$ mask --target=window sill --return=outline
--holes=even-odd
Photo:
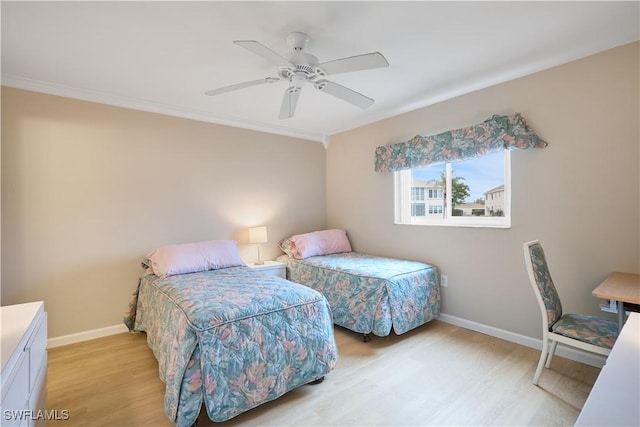
[[[454,220],[432,221],[434,220],[428,222],[424,221],[400,222],[396,221],[395,224],[398,225],[424,226],[453,227],[461,227],[484,228],[493,228],[510,229],[511,225],[509,220],[489,221],[483,220],[485,221]]]

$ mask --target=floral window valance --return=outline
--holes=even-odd
[[[509,116],[494,116],[480,124],[465,128],[453,130],[431,136],[422,136],[418,135],[406,142],[377,147],[375,153],[375,171],[380,172],[393,172],[408,169],[427,166],[433,164],[463,160],[480,156],[505,149],[524,149],[536,147],[546,147],[548,144],[535,134],[528,126],[524,118],[519,113]]]

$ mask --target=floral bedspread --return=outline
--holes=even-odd
[[[334,323],[354,331],[367,334],[372,333],[379,336],[388,336],[392,328],[396,334],[402,334],[423,324],[438,316],[440,311],[440,294],[437,268],[428,264],[405,260],[380,257],[354,252],[335,254],[311,257],[299,260],[286,256],[281,256],[277,260],[287,263],[287,279],[308,286],[322,293],[328,299],[334,318]]]
[[[158,361],[160,377],[166,384],[165,413],[177,426],[189,426],[195,423],[203,401],[209,417],[214,421],[224,421],[261,404],[274,399],[295,388],[324,376],[335,367],[338,355],[333,330],[332,315],[326,299],[316,291],[245,267],[233,267],[216,270],[161,278],[151,275],[142,276],[124,321],[131,331],[146,331],[148,343]]]

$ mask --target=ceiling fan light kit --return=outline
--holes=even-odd
[[[262,44],[253,40],[238,40],[234,43],[260,56],[277,67],[279,77],[271,77],[245,82],[207,91],[206,95],[213,96],[243,88],[266,83],[272,83],[284,80],[289,82],[282,101],[279,118],[284,119],[293,117],[300,92],[305,85],[309,84],[318,90],[331,95],[360,108],[364,109],[372,105],[375,100],[353,90],[323,78],[327,76],[336,74],[377,68],[388,67],[389,63],[381,53],[375,52],[320,63],[317,57],[303,51],[311,39],[307,34],[300,32],[292,32],[286,38],[287,42],[294,50],[285,57]]]

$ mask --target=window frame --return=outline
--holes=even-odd
[[[411,169],[394,172],[394,223],[400,225],[454,226],[463,227],[511,228],[511,154],[510,150],[504,149],[504,216],[500,217],[488,216],[451,216],[451,184],[451,178],[453,167],[453,162],[446,162],[446,198],[444,204],[442,217],[435,217],[427,215],[423,217],[412,217],[411,202],[412,197],[411,190],[413,179]]]

